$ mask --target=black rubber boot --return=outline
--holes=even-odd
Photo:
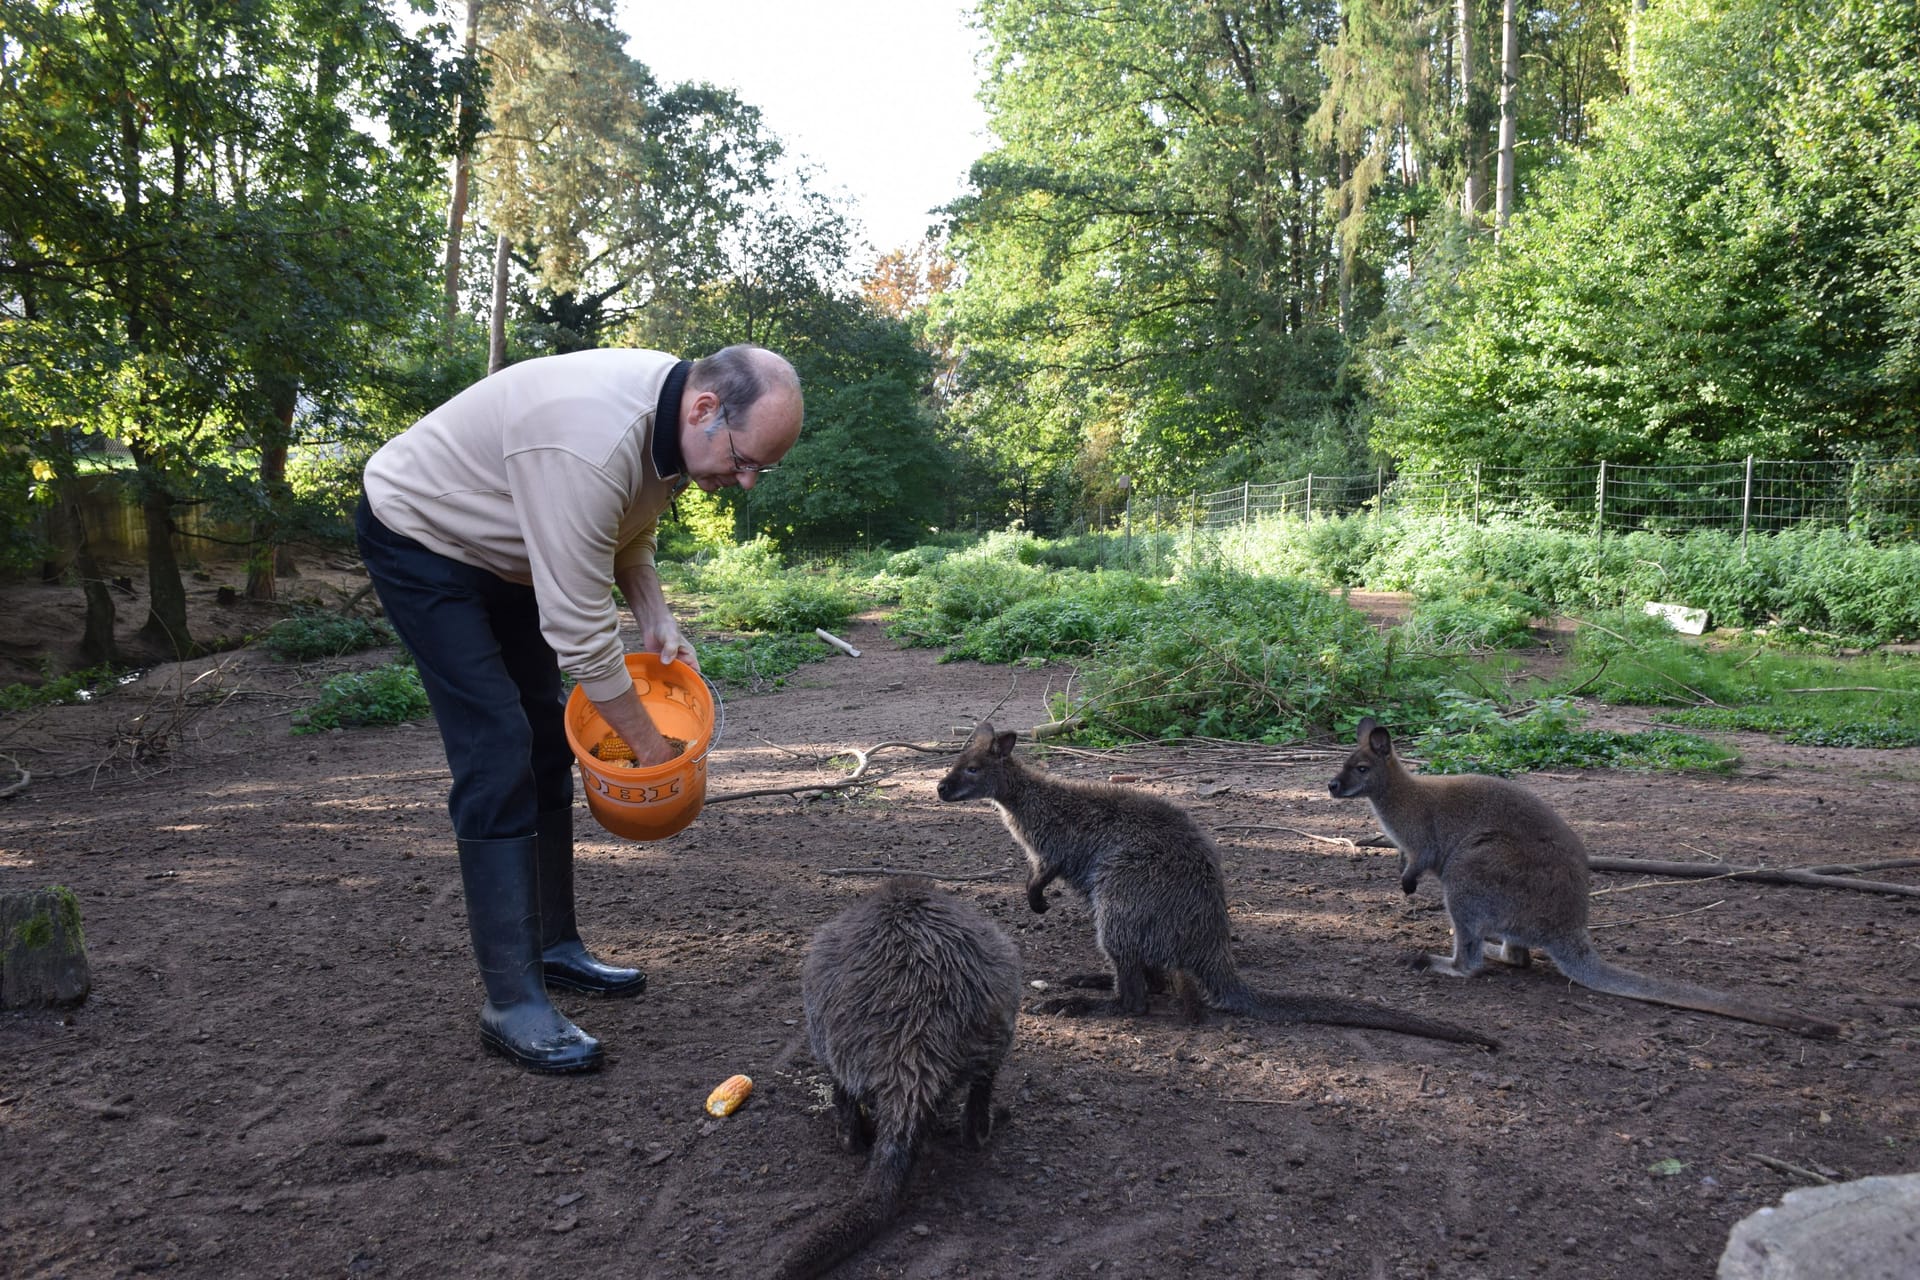
[[[571,1072],[596,1069],[602,1061],[601,1045],[564,1017],[550,1002],[541,975],[537,837],[531,837],[457,842],[473,947],[488,998],[481,1015],[481,1036],[484,1046],[534,1071]]]
[[[579,937],[574,906],[572,809],[544,813],[538,820],[539,870],[542,958],[546,985],[601,997],[629,997],[639,995],[646,987],[646,977],[640,970],[606,965],[588,953]]]

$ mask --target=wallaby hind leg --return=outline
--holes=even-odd
[[[991,1104],[996,1072],[991,1069],[973,1076],[969,1083],[963,1118],[962,1139],[968,1148],[978,1149],[984,1146],[992,1131],[994,1121]]]
[[[1073,989],[1098,990],[1112,992],[1114,985],[1112,972],[1102,971],[1069,975],[1061,979],[1061,985]],[[1169,988],[1167,976],[1163,970],[1149,966],[1145,971],[1147,989],[1150,994],[1165,994]]]
[[[1531,967],[1532,963],[1531,951],[1528,947],[1508,939],[1498,939],[1493,947],[1486,951],[1487,957],[1512,967],[1521,968]]]
[[[1198,1025],[1206,1023],[1209,1008],[1203,987],[1188,973],[1181,971],[1176,973],[1173,986],[1186,1018],[1191,1024]]]
[[[874,1134],[871,1120],[859,1103],[848,1091],[836,1083],[834,1087],[833,1097],[839,1140],[844,1149],[852,1153],[864,1152],[871,1147]]]
[[[1416,959],[1415,968],[1462,978],[1470,977],[1484,966],[1484,931],[1476,914],[1471,912],[1465,903],[1456,901],[1450,897],[1447,904],[1451,922],[1454,946],[1452,956],[1425,954]]]

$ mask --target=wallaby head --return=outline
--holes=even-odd
[[[1391,738],[1387,730],[1370,717],[1364,717],[1357,727],[1357,746],[1344,763],[1340,771],[1328,784],[1329,793],[1335,798],[1372,798],[1380,796],[1391,781],[1402,769],[1393,753]]]
[[[979,799],[993,799],[1001,794],[1003,780],[1009,771],[1016,738],[1013,732],[996,732],[990,722],[983,721],[975,728],[949,772],[936,787],[940,800],[952,802]]]

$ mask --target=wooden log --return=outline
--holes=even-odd
[[[68,888],[56,886],[35,890],[0,893],[0,1008],[52,1007],[75,1004],[85,999],[91,987],[90,968],[84,947],[77,898]]]

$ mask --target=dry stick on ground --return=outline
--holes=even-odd
[[[0,785],[0,799],[6,798],[26,789],[31,779],[31,773],[19,763],[17,759],[10,755],[0,755],[0,760],[5,760],[11,767],[14,777],[4,785]]]
[[[1330,837],[1319,835],[1294,827],[1257,824],[1225,824],[1215,828],[1220,831],[1235,830],[1252,830],[1279,831],[1294,834],[1311,840],[1354,848],[1360,847],[1355,841],[1344,837]]]
[[[1802,1178],[1817,1184],[1832,1185],[1833,1179],[1814,1171],[1797,1166],[1785,1161],[1759,1153],[1750,1153],[1750,1157],[1760,1163],[1777,1171]]]
[[[931,746],[901,741],[885,741],[866,749],[849,748],[833,754],[829,759],[844,755],[854,756],[858,763],[854,772],[847,778],[831,783],[809,783],[783,787],[758,788],[706,797],[704,804],[709,805],[765,795],[792,795],[840,790],[861,784],[870,764],[870,756],[884,749],[903,749],[943,755],[952,754],[951,749],[943,746]]]
[[[1767,883],[1775,883],[1889,894],[1899,896],[1920,897],[1920,886],[1908,885],[1841,876],[1827,875],[1801,869],[1727,868],[1689,863],[1630,858],[1589,857],[1589,865],[1593,870],[1634,873],[1692,879],[1741,879]],[[1603,893],[1624,891],[1637,885],[1598,892]]]
[[[1700,907],[1673,913],[1655,916],[1638,917],[1625,920],[1590,924],[1589,931],[1630,926],[1643,923],[1677,918],[1710,910],[1725,904],[1725,899]]]

